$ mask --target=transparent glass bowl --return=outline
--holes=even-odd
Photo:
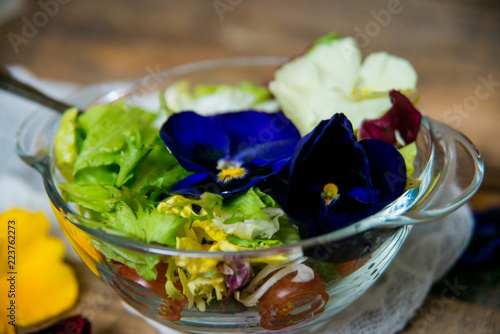
[[[195,333],[258,333],[271,331],[304,332],[305,326],[325,324],[332,315],[342,310],[370,287],[390,263],[410,232],[412,225],[429,222],[444,217],[464,204],[477,190],[483,178],[483,163],[475,147],[460,133],[441,123],[424,117],[417,140],[418,153],[413,177],[419,181],[419,186],[409,190],[379,213],[334,232],[282,247],[238,252],[203,252],[180,250],[129,240],[102,230],[82,226],[79,222],[79,212],[62,198],[57,186],[63,180],[54,165],[53,140],[59,124],[60,115],[41,107],[25,121],[18,133],[18,154],[27,163],[39,171],[43,178],[46,191],[61,227],[78,254],[95,275],[104,281],[127,303],[144,316],[173,329]],[[164,280],[147,282],[117,262],[107,260],[95,247],[96,242],[103,243],[119,251],[147,253],[160,258],[162,262],[175,261],[212,260],[218,263],[250,263],[257,268],[263,268],[257,276],[263,279],[261,283],[281,269],[292,273],[298,270],[313,273],[315,284],[311,281],[283,284],[274,283],[274,287],[287,297],[279,301],[261,297],[255,306],[246,306],[240,303],[231,303],[225,308],[214,298],[203,312],[182,302],[175,302],[164,293]],[[286,59],[254,57],[216,60],[184,65],[162,72],[154,73],[133,82],[104,84],[87,88],[70,97],[73,103],[82,108],[103,103],[110,103],[119,99],[152,110],[158,109],[157,94],[176,82],[186,80],[193,84],[237,84],[246,79],[263,85],[273,77],[273,73]],[[280,263],[266,268],[265,263]],[[160,274],[166,267],[158,266]]]

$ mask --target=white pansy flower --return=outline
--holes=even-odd
[[[355,130],[359,128],[362,120],[377,118],[391,107],[391,102],[388,95],[389,91],[393,89],[408,93],[412,92],[416,89],[417,75],[410,63],[404,59],[381,52],[370,54],[362,64],[361,53],[352,37],[334,39],[317,45],[304,55],[285,64],[275,73],[275,79],[270,84],[270,90],[281,105],[283,111],[299,130],[302,135],[309,133],[322,120],[328,119],[337,113],[344,113],[351,122]]]

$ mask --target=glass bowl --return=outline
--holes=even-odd
[[[376,214],[334,232],[280,247],[238,252],[204,252],[181,250],[129,240],[104,230],[87,227],[80,223],[82,218],[74,207],[63,199],[57,185],[64,181],[55,167],[53,141],[61,115],[41,107],[24,122],[18,133],[17,150],[23,160],[40,172],[55,215],[66,236],[81,258],[94,274],[109,285],[123,300],[142,315],[163,325],[181,331],[195,333],[259,333],[271,331],[301,332],[313,324],[322,325],[356,299],[376,281],[394,257],[410,232],[412,225],[433,221],[449,214],[465,203],[477,190],[483,178],[483,164],[475,146],[460,133],[441,123],[424,117],[416,142],[418,150],[413,176],[419,185],[407,191],[398,199]],[[244,80],[250,80],[261,85],[267,83],[285,59],[254,57],[214,60],[181,66],[162,72],[154,73],[135,81],[94,86],[82,90],[70,98],[74,104],[82,108],[120,100],[152,110],[158,109],[158,93],[175,83],[186,80],[193,84],[238,84]],[[192,261],[211,261],[216,264],[251,265],[257,275],[240,294],[241,302],[231,302],[223,306],[215,297],[202,312],[185,300],[177,301],[166,295],[165,288],[166,263],[188,263]],[[95,245],[108,247],[125,257],[135,253],[143,253],[159,261],[157,281],[146,281],[120,262],[107,260]],[[259,287],[266,285],[272,287],[265,293]]]

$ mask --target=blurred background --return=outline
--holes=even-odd
[[[500,157],[496,148],[500,142],[496,127],[500,124],[500,3],[496,0],[467,1],[463,0],[423,1],[399,0],[354,1],[246,0],[186,0],[155,1],[113,0],[106,1],[50,0],[31,1],[13,0],[0,0],[0,36],[0,64],[20,64],[40,77],[69,81],[84,85],[133,78],[181,64],[208,59],[239,56],[289,56],[299,54],[316,38],[332,31],[344,36],[355,36],[364,54],[382,50],[407,59],[413,64],[419,75],[420,109],[435,118],[458,128],[479,147],[488,166],[486,175],[489,181],[500,184],[493,176],[493,170],[500,170]]]
[[[474,142],[483,155],[486,167],[485,182],[471,203],[475,210],[485,210],[500,204],[500,4],[499,0],[481,0],[477,1],[451,0],[438,1],[424,0],[327,1],[273,0],[179,0],[161,1],[107,0],[42,0],[38,1],[0,0],[0,64],[22,66],[38,77],[86,85],[140,77],[178,65],[207,59],[242,56],[291,56],[299,54],[315,39],[330,32],[355,37],[365,56],[374,51],[385,51],[410,60],[419,75],[419,109],[433,118],[457,128]],[[497,303],[494,310],[455,303],[440,315],[444,322],[432,322],[429,332],[463,333],[463,319],[470,319],[479,333],[497,333],[500,320]],[[432,293],[423,308],[431,306]],[[409,324],[408,333],[419,332]],[[491,314],[484,325],[485,314]]]

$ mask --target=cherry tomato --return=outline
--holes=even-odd
[[[160,263],[156,265],[157,275],[157,279],[153,281],[148,281],[143,278],[133,269],[123,264],[117,271],[119,275],[135,283],[160,296],[165,296],[166,293],[165,288],[166,280],[167,280],[165,275],[167,266],[166,264],[160,262]]]
[[[311,281],[305,282],[292,282],[298,272],[293,272],[283,277],[271,286],[263,295],[259,300],[258,306],[260,318],[260,326],[266,329],[273,330],[277,330],[293,326],[306,320],[317,316],[323,312],[330,296],[326,292],[326,287],[321,277],[314,269],[314,277]]]
[[[341,263],[336,263],[335,265],[338,272],[342,277],[344,277],[348,276],[364,265],[368,260],[368,258],[361,258],[361,259],[349,261]]]
[[[159,312],[156,316],[165,320],[173,321],[177,321],[181,319],[181,313],[183,309],[187,304],[186,298],[182,301],[174,300],[169,297],[164,300],[166,302],[159,308]]]
[[[148,281],[143,278],[133,269],[123,264],[117,271],[119,275],[145,288],[155,294],[162,297],[164,302],[160,308],[157,316],[163,319],[171,321],[176,321],[182,319],[180,314],[187,303],[187,299],[181,300],[175,300],[167,296],[166,293],[165,286],[167,279],[165,275],[168,265],[164,263],[160,263],[156,265],[157,275],[157,279],[153,281]],[[173,284],[178,290],[182,291],[182,286],[180,280],[178,280]]]

